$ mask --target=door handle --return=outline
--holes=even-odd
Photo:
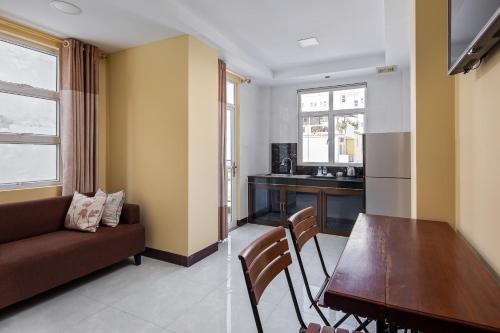
[[[232,172],[232,176],[235,177],[236,177],[236,170],[237,166],[235,162],[232,162],[232,167],[231,165]]]

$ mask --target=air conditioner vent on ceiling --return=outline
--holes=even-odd
[[[390,66],[378,67],[376,69],[378,74],[394,72],[397,70],[397,66],[395,65]]]

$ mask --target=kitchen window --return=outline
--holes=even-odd
[[[313,89],[298,90],[299,127],[299,158],[298,162],[302,165],[361,165],[363,161],[363,136],[365,125],[366,97],[366,83]]]
[[[7,188],[26,187],[57,183],[60,179],[60,139],[59,116],[58,65],[58,57],[57,50],[48,49],[19,40],[0,36],[0,103],[0,188]]]

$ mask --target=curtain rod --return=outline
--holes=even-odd
[[[226,72],[236,77],[242,81],[246,81],[249,79],[239,74],[228,69],[226,69]]]
[[[26,40],[36,44],[40,44],[45,47],[48,47],[52,49],[56,49],[56,44],[58,47],[63,46],[67,43],[66,39],[63,39],[46,32],[12,21],[2,17],[0,17],[0,33],[2,33],[19,39]],[[99,50],[99,57],[103,59],[107,58],[107,54]]]

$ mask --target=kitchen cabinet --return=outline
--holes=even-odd
[[[248,205],[249,209],[248,220],[251,223],[261,224],[271,226],[287,226],[287,220],[290,216],[304,208],[311,206],[314,208],[316,213],[319,212],[319,201],[320,197],[318,189],[289,187],[284,185],[262,184],[249,183],[249,201]]]
[[[308,207],[313,207],[316,216],[318,216],[318,208],[320,205],[319,201],[320,199],[320,194],[317,189],[303,188],[298,188],[300,189],[292,188],[288,188],[284,189],[284,212],[285,224],[289,217],[301,210]]]
[[[364,181],[357,179],[347,181],[310,179],[302,178],[271,176],[249,176],[248,193],[248,222],[272,226],[282,226],[287,227],[287,219],[295,213],[307,207],[313,207],[319,222],[321,232],[345,236],[349,235],[358,214],[364,211]]]
[[[272,226],[276,226],[283,225],[282,221],[283,219],[283,214],[282,210],[283,194],[281,189],[275,187],[267,186],[264,184],[252,184],[249,188],[249,213],[248,220],[254,223]]]
[[[358,189],[325,189],[323,193],[324,210],[323,211],[323,228],[326,233],[329,233],[344,236],[349,236],[359,213],[364,211],[364,197],[362,192]]]

